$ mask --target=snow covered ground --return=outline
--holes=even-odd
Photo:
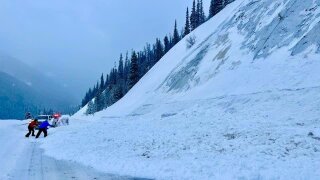
[[[42,138],[35,140],[34,137],[26,138],[23,136],[27,133],[26,128],[25,121],[16,121],[12,120],[4,121],[0,120],[0,142],[1,146],[0,153],[1,158],[0,169],[0,179],[3,180],[42,180],[75,179],[81,180],[96,179],[104,179],[117,180],[134,179],[129,177],[113,175],[98,171],[90,167],[79,164],[73,161],[63,161],[54,159],[43,154],[43,149],[39,148],[39,143],[47,139]],[[49,137],[56,132],[50,128],[49,133]]]
[[[134,176],[163,179],[320,179],[320,78],[319,74],[320,64],[320,0],[299,1],[295,0],[236,0],[216,16],[190,34],[196,37],[196,44],[187,50],[185,38],[178,44],[155,65],[130,91],[126,96],[109,108],[92,116],[84,116],[86,106],[73,116],[73,122],[71,126],[49,137],[50,141],[43,142],[42,146],[47,154],[59,159],[73,160],[113,174],[126,174]],[[65,137],[64,141],[58,138]]]
[[[93,116],[91,121],[84,121],[54,135],[43,146],[48,154],[59,152],[53,156],[58,158],[74,160],[89,165],[106,172],[120,174],[125,172],[130,175],[162,179],[320,179],[320,168],[320,87],[300,89],[287,89],[275,91],[259,92],[248,94],[224,96],[202,100],[180,101],[157,104],[146,104],[136,111],[134,115],[123,117],[104,117],[97,119]],[[57,136],[68,137],[66,142],[57,140]],[[64,147],[62,151],[59,147]]]

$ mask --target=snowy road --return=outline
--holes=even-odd
[[[97,180],[102,179],[104,180],[113,179],[117,180],[134,179],[138,180],[140,178],[134,178],[123,176],[117,176],[99,172],[92,168],[81,165],[74,162],[58,160],[52,158],[45,155],[43,151],[39,146],[40,142],[46,139],[42,138],[36,140],[32,137],[28,139],[24,137],[24,133],[26,132],[25,127],[21,121],[0,121],[0,142],[1,146],[0,151],[1,160],[0,167],[0,180],[19,180],[23,179],[42,180],[73,179],[76,180]]]

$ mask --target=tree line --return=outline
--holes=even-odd
[[[132,50],[130,54],[127,52],[124,56],[121,53],[118,62],[106,75],[102,74],[99,81],[91,88],[86,93],[81,103],[81,108],[88,104],[86,114],[93,114],[110,106],[123,97],[141,78],[173,47],[183,38],[209,19],[218,13],[228,4],[235,0],[211,0],[208,18],[205,14],[202,0],[194,0],[192,6],[190,13],[187,6],[185,24],[183,29],[179,32],[177,22],[175,21],[173,32],[167,35],[161,40],[160,38],[156,38],[155,42],[151,44],[147,43],[143,49],[139,51]]]

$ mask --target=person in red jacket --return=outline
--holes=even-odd
[[[29,131],[25,136],[25,137],[29,137],[32,132],[32,136],[35,136],[34,131],[35,133],[35,129],[38,125],[38,121],[39,120],[35,119],[29,123],[28,127],[28,131]]]

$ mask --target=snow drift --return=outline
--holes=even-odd
[[[49,151],[59,151],[56,147],[66,147],[61,154],[56,153],[56,158],[73,159],[105,171],[164,179],[233,179],[237,178],[278,179],[318,179],[320,174],[316,167],[320,166],[320,132],[319,105],[320,76],[318,74],[320,67],[320,0],[273,0],[237,0],[182,40],[168,53],[131,89],[126,96],[109,108],[92,116],[84,116],[85,108],[79,111],[73,118],[83,119],[61,134],[69,137],[68,141],[62,142],[54,140],[42,146]],[[196,44],[187,49],[186,40],[190,36],[196,36]],[[96,128],[86,127],[92,123],[99,123]],[[84,157],[83,152],[90,153]]]

